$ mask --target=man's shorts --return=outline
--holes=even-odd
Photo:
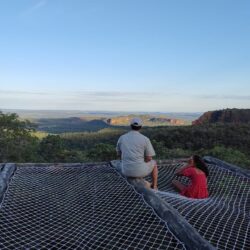
[[[144,177],[148,175],[152,172],[155,165],[156,165],[156,161],[152,160],[148,162],[137,163],[129,164],[125,164],[121,163],[121,169],[123,174],[128,177]]]

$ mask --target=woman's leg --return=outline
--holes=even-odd
[[[173,180],[172,183],[176,189],[178,189],[180,192],[184,190],[187,186],[183,184],[179,181],[177,180]]]

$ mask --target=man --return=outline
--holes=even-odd
[[[157,166],[156,161],[152,160],[152,157],[155,156],[155,152],[149,138],[143,135],[139,131],[142,126],[142,120],[139,118],[133,118],[130,123],[131,131],[121,136],[118,141],[116,149],[117,153],[121,158],[121,169],[123,174],[128,177],[132,177],[143,178],[151,173],[152,179],[152,183],[151,187],[157,190],[158,169]]]

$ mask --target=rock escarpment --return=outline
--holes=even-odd
[[[202,116],[197,119],[198,120],[193,121],[193,125],[207,124],[216,123],[250,123],[250,109],[226,109],[222,110],[210,111],[204,113]]]

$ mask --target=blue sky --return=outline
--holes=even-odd
[[[0,108],[41,109],[55,109],[132,111],[197,112],[227,108],[250,108],[250,1],[246,0],[0,0]]]

